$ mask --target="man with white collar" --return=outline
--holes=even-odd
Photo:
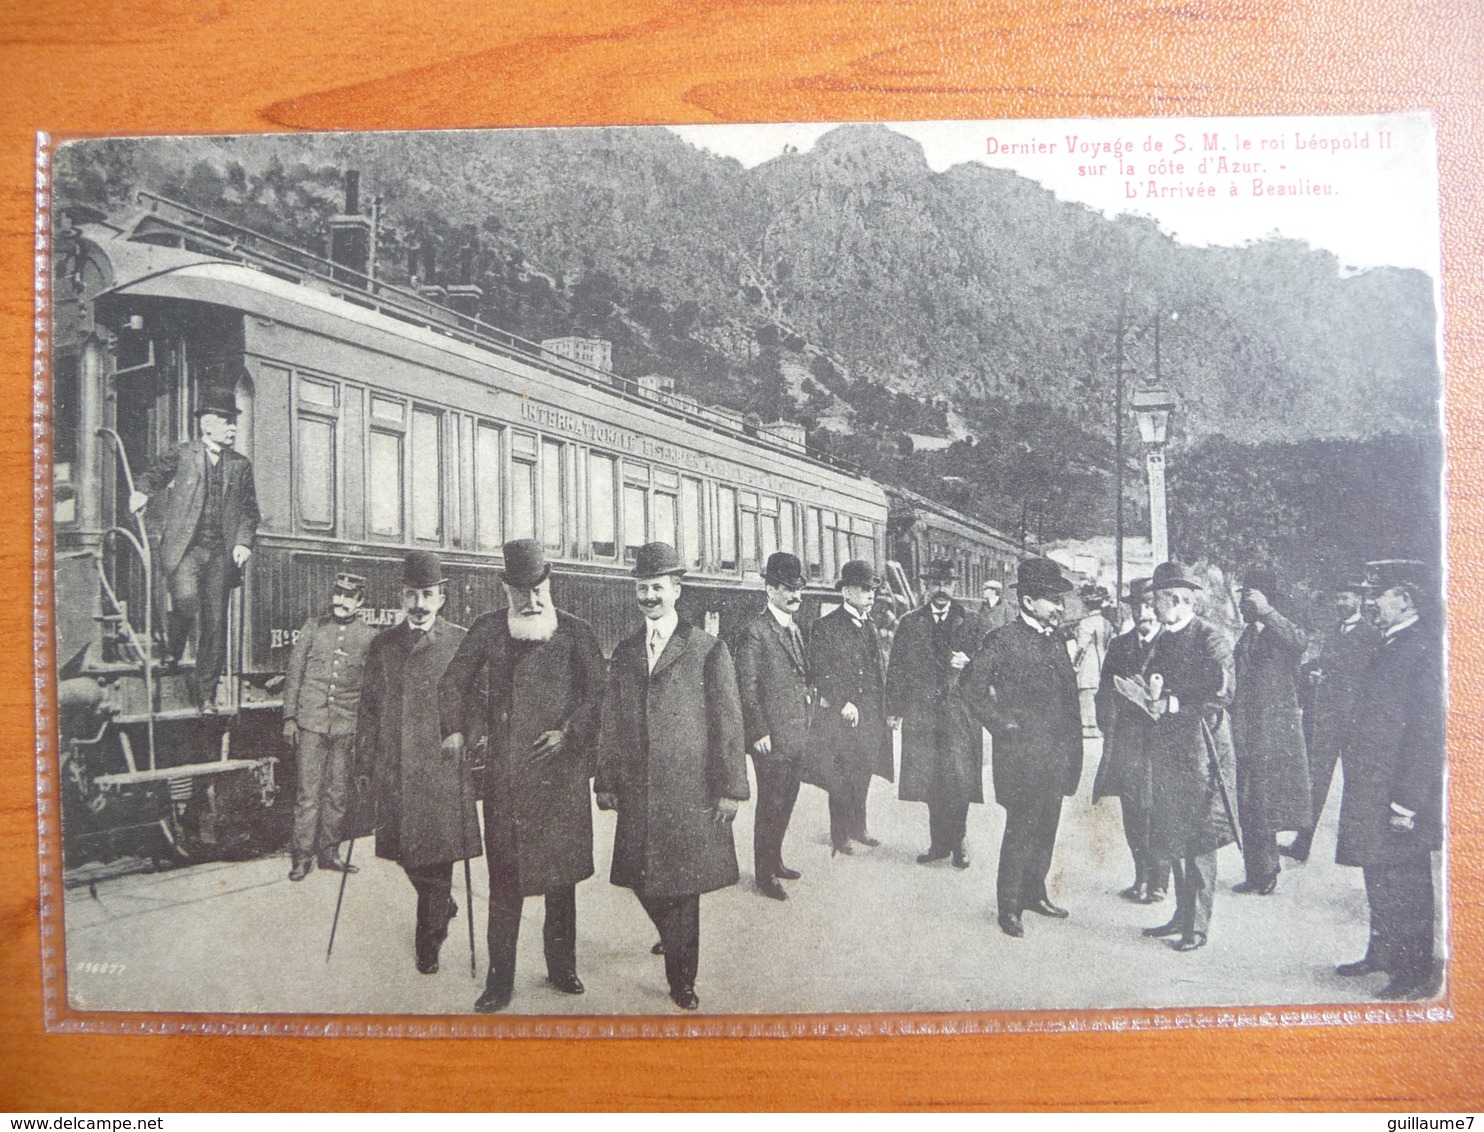
[[[1022,913],[1028,910],[1052,918],[1066,918],[1069,912],[1050,901],[1047,885],[1064,796],[1075,794],[1083,764],[1083,737],[1076,675],[1059,629],[1068,585],[1055,562],[1042,557],[1020,562],[1016,579],[1021,613],[1016,620],[990,634],[966,670],[960,692],[969,712],[992,736],[992,775],[995,797],[1006,814],[997,878],[997,912],[1000,929],[1012,938],[1024,936]]]
[[[439,696],[444,751],[457,759],[470,736],[487,735],[483,817],[490,890],[487,931],[489,966],[485,990],[474,1005],[478,1013],[502,1010],[512,997],[523,898],[542,894],[545,904],[544,947],[548,984],[566,995],[584,994],[576,963],[576,885],[594,873],[590,783],[593,751],[606,679],[604,659],[595,632],[588,623],[556,607],[551,596],[551,568],[539,541],[526,539],[505,543],[501,579],[508,604],[476,619],[440,681]]]
[[[1345,578],[1336,583],[1334,599],[1338,621],[1325,640],[1319,655],[1304,667],[1304,675],[1310,687],[1310,700],[1304,714],[1312,794],[1311,822],[1300,830],[1292,843],[1279,848],[1281,854],[1301,862],[1308,858],[1316,828],[1324,809],[1336,765],[1347,737],[1356,701],[1356,686],[1380,640],[1380,631],[1361,615],[1366,584],[1360,578]]]
[[[1199,949],[1207,942],[1216,886],[1217,850],[1237,838],[1234,810],[1234,762],[1228,713],[1234,691],[1234,669],[1231,645],[1217,628],[1196,615],[1195,600],[1205,587],[1190,568],[1176,561],[1157,564],[1151,582],[1153,606],[1162,626],[1145,667],[1145,679],[1153,694],[1148,710],[1153,720],[1148,742],[1152,790],[1149,826],[1149,852],[1154,858],[1172,863],[1176,893],[1176,911],[1168,924],[1144,929],[1144,935],[1157,938],[1173,937],[1172,946],[1183,953]]]
[[[801,762],[808,744],[813,693],[806,660],[804,639],[794,617],[800,608],[805,581],[800,561],[794,554],[779,551],[767,558],[764,579],[768,599],[763,611],[746,623],[736,641],[735,662],[748,752],[752,755],[757,786],[754,832],[754,874],[756,891],[780,902],[788,897],[779,879],[797,880],[801,874],[783,863],[782,844],[799,791]]]
[[[1384,971],[1392,977],[1378,997],[1389,999],[1428,999],[1437,993],[1440,977],[1434,962],[1434,892],[1431,854],[1442,847],[1446,726],[1443,654],[1437,633],[1420,614],[1419,603],[1423,590],[1423,567],[1417,562],[1390,562],[1383,565],[1375,582],[1377,621],[1383,637],[1358,682],[1351,728],[1342,752],[1343,784],[1337,862],[1363,868],[1371,919],[1369,946],[1363,959],[1339,966],[1339,974],[1352,976]]]
[[[673,545],[657,542],[638,547],[633,570],[636,598],[644,619],[642,627],[614,648],[603,706],[595,789],[599,808],[618,812],[610,882],[633,890],[659,932],[672,1002],[685,1011],[699,1008],[695,985],[699,959],[699,895],[737,883],[739,876],[731,826],[740,802],[749,798],[741,705],[731,656],[724,642],[679,619],[676,610],[685,570]]]

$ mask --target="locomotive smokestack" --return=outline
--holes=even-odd
[[[481,288],[473,282],[473,259],[474,255],[473,232],[467,232],[468,240],[460,249],[459,266],[459,283],[448,288],[448,304],[461,315],[466,325],[472,325],[476,318],[483,292]]]
[[[345,215],[356,215],[359,211],[359,189],[360,175],[358,170],[350,169],[345,172]]]
[[[472,284],[473,258],[473,247],[469,244],[465,244],[461,250],[460,257],[459,284],[465,286]]]
[[[371,267],[372,221],[359,213],[359,171],[347,170],[345,176],[345,213],[330,218],[330,258],[335,267],[333,277],[339,282],[362,289],[368,286]]]
[[[431,302],[445,306],[447,299],[447,290],[438,283],[436,264],[436,244],[429,238],[422,246],[423,276],[419,290],[421,296]]]

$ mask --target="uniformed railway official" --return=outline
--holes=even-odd
[[[309,618],[295,640],[288,667],[283,702],[285,740],[297,749],[299,776],[291,847],[292,865],[290,880],[301,881],[318,862],[321,868],[341,872],[358,871],[340,858],[338,848],[349,798],[350,778],[365,659],[376,632],[356,615],[364,602],[365,577],[343,571],[336,574],[331,596],[331,614]]]
[[[540,542],[519,539],[505,544],[502,581],[508,605],[476,619],[442,677],[439,695],[446,755],[461,757],[467,737],[487,732],[488,748],[484,793],[484,828],[490,891],[487,935],[490,962],[485,990],[474,1005],[483,1014],[504,1009],[512,996],[522,904],[525,896],[545,895],[544,945],[548,983],[566,994],[584,993],[576,958],[576,884],[593,874],[591,796],[592,755],[605,683],[604,659],[590,624],[557,608],[552,601],[550,569]]]

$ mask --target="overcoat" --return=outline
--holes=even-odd
[[[809,669],[818,693],[810,745],[800,773],[803,780],[829,791],[837,790],[852,773],[878,776],[890,782],[894,777],[892,739],[885,706],[885,676],[877,627],[868,619],[858,627],[843,605],[810,625],[806,645]],[[839,714],[848,702],[858,709],[858,723],[852,728]]]
[[[899,622],[891,652],[886,681],[887,715],[902,718],[902,748],[899,796],[902,800],[932,802],[982,802],[983,745],[979,725],[971,719],[958,690],[962,673],[951,668],[950,655],[957,650],[972,657],[979,646],[977,623],[957,601],[951,603],[942,626],[937,624],[928,605],[907,613]]]
[[[1111,796],[1127,797],[1141,804],[1146,812],[1151,803],[1152,781],[1149,771],[1148,734],[1153,722],[1147,714],[1128,702],[1117,690],[1114,681],[1114,676],[1131,677],[1145,674],[1145,664],[1152,654],[1153,638],[1146,644],[1135,629],[1118,636],[1109,644],[1103,664],[1095,700],[1097,725],[1104,738],[1102,755],[1094,781],[1092,799],[1094,803]]]
[[[745,750],[762,762],[798,764],[807,749],[813,698],[801,631],[796,644],[790,632],[767,608],[745,623],[736,640],[734,658],[744,726]],[[753,746],[763,736],[770,736],[770,752],[767,756],[757,754]]]
[[[1333,765],[1347,736],[1356,705],[1356,693],[1361,678],[1380,641],[1380,632],[1362,616],[1347,633],[1337,624],[1325,639],[1319,656],[1305,668],[1319,671],[1323,676],[1309,693],[1309,704],[1305,711],[1305,734],[1311,757],[1311,766]]]
[[[1148,748],[1152,786],[1150,817],[1149,852],[1157,859],[1172,860],[1209,853],[1235,840],[1235,831],[1227,816],[1218,780],[1224,781],[1231,806],[1236,809],[1234,757],[1227,709],[1233,697],[1234,673],[1231,647],[1226,637],[1214,626],[1197,616],[1178,631],[1165,626],[1155,639],[1146,669],[1147,679],[1159,674],[1166,692],[1178,701],[1178,711],[1164,713],[1150,728]]]
[[[992,778],[996,801],[1007,810],[1043,806],[1049,799],[1076,793],[1083,763],[1082,728],[1076,675],[1064,642],[1057,633],[1043,634],[1020,617],[990,634],[962,676],[961,693],[975,720],[992,734]]]
[[[500,831],[499,844],[512,846],[522,895],[534,895],[571,886],[593,874],[591,779],[596,735],[606,680],[605,664],[595,632],[587,622],[558,609],[554,634],[548,641],[514,640],[509,631],[509,609],[502,608],[480,616],[471,627],[440,681],[439,698],[443,734],[486,735],[488,740],[483,798],[486,829]],[[555,729],[566,732],[566,746],[555,755],[537,759],[531,749],[540,736]],[[491,833],[491,853],[497,834]]]
[[[405,620],[379,634],[368,649],[357,726],[358,776],[368,771],[376,804],[376,855],[413,867],[480,856],[482,849],[476,806],[477,787],[463,760],[442,755],[438,699],[440,680],[466,634],[464,629],[438,617],[426,632],[413,629]]]
[[[645,628],[620,642],[613,653],[602,711],[596,791],[616,795],[618,814],[611,873],[612,884],[633,888],[645,897],[664,898],[703,893],[736,883],[739,876],[731,825],[713,819],[713,807],[720,797],[745,800],[749,797],[741,708],[731,656],[723,642],[681,620],[650,673],[647,665]]]
[[[206,451],[204,443],[196,438],[161,454],[135,481],[136,489],[152,497],[148,513],[159,538],[159,566],[169,573],[178,568],[195,535],[206,501]],[[232,548],[238,544],[252,548],[260,518],[251,461],[233,449],[224,447],[220,452],[223,481],[222,485],[221,528],[217,535],[228,559],[227,584],[234,587],[241,583],[241,572],[231,561]],[[158,503],[158,492],[169,488],[162,507]]]
[[[1234,654],[1236,688],[1231,710],[1231,728],[1236,761],[1237,793],[1243,829],[1276,831],[1307,828],[1312,821],[1311,783],[1298,696],[1299,665],[1307,642],[1304,632],[1275,610],[1268,614],[1260,631],[1257,624],[1249,624],[1238,641]]]
[[[1441,848],[1446,719],[1444,697],[1444,668],[1441,644],[1424,625],[1415,624],[1386,637],[1373,654],[1358,683],[1352,724],[1342,754],[1343,786],[1337,854],[1339,864],[1358,866],[1397,864]],[[1390,828],[1393,802],[1415,813],[1413,831],[1397,831]]]

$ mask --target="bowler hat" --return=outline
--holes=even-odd
[[[870,562],[863,560],[850,560],[842,566],[839,580],[836,589],[851,587],[874,590],[879,581]]]
[[[213,387],[200,390],[194,416],[199,417],[205,414],[213,414],[228,420],[235,420],[239,415],[239,409],[235,401],[235,396],[231,390]]]
[[[1150,584],[1151,591],[1157,591],[1184,588],[1203,592],[1204,586],[1188,565],[1174,561],[1168,561],[1156,565]]]
[[[1128,601],[1133,602],[1141,602],[1148,598],[1152,590],[1152,580],[1148,578],[1139,578],[1131,581],[1128,588]]]
[[[952,560],[945,557],[939,557],[931,560],[921,575],[922,580],[938,581],[957,580],[957,570]]]
[[[1283,597],[1276,570],[1270,566],[1262,565],[1252,565],[1242,574],[1242,587],[1259,591],[1270,600],[1279,600]]]
[[[504,569],[501,574],[502,581],[515,588],[530,589],[540,585],[550,574],[550,565],[546,560],[542,544],[535,539],[520,539],[505,543],[503,548],[504,560]]]
[[[1048,558],[1028,558],[1019,563],[1017,569],[1017,590],[1021,597],[1053,598],[1069,592],[1073,588],[1063,575],[1059,566]]]
[[[681,576],[687,571],[681,563],[675,547],[667,542],[652,542],[640,546],[635,554],[635,562],[632,572],[633,577],[644,579],[668,575]]]
[[[764,578],[766,585],[778,585],[796,589],[805,586],[805,579],[799,558],[792,553],[779,551],[770,555],[766,564]]]
[[[414,550],[406,555],[403,566],[402,585],[414,589],[422,589],[442,584],[446,581],[440,560],[434,553],[424,550]]]
[[[349,593],[361,593],[365,590],[366,577],[343,570],[336,573],[334,584],[334,590]]]

